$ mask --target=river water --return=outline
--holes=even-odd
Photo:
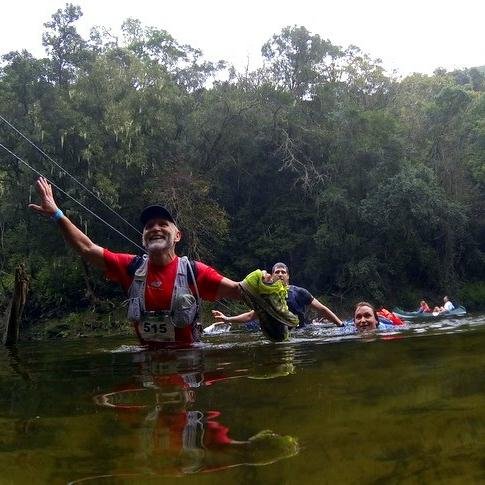
[[[258,333],[225,333],[205,336],[203,342],[193,349],[151,353],[138,348],[134,339],[88,339],[26,343],[0,353],[0,484],[45,484],[88,483],[117,484],[190,482],[211,484],[250,483],[281,484],[476,483],[485,481],[485,315],[420,324],[392,333],[359,335],[317,325],[295,334],[290,342],[276,344],[268,342]]]

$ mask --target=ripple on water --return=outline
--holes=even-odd
[[[144,346],[138,345],[127,345],[123,344],[118,347],[114,349],[103,349],[103,351],[113,353],[135,353],[140,352],[145,350]]]
[[[485,317],[479,317],[469,317],[457,319],[445,319],[435,322],[413,323],[407,322],[404,326],[387,327],[374,333],[360,332],[351,324],[341,327],[336,327],[332,324],[314,323],[293,332],[290,339],[290,343],[304,343],[308,342],[323,343],[335,343],[359,340],[369,341],[370,336],[380,339],[402,336],[407,337],[420,337],[425,335],[463,333],[485,325]],[[271,344],[263,336],[261,332],[249,332],[245,333],[238,328],[238,332],[232,331],[230,326],[222,326],[213,333],[208,333],[204,335],[203,341],[213,347],[222,348],[248,347],[264,343]],[[214,331],[214,326],[210,329]]]

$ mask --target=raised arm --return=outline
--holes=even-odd
[[[338,326],[343,326],[343,322],[327,307],[322,304],[316,299],[314,298],[309,305],[326,318],[334,323]]]
[[[87,261],[91,264],[102,269],[106,269],[103,253],[103,248],[92,242],[90,238],[72,223],[60,210],[57,205],[54,198],[51,184],[44,177],[40,177],[36,182],[35,186],[40,198],[40,205],[33,204],[29,204],[29,208],[40,214],[54,219],[67,243]]]

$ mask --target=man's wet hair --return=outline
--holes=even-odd
[[[272,268],[272,273],[274,273],[276,269],[280,268],[284,268],[289,275],[289,271],[288,268],[286,264],[282,262],[278,262],[274,264]]]

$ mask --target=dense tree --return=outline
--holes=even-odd
[[[315,85],[334,80],[337,75],[336,64],[339,58],[343,56],[343,51],[328,40],[323,39],[318,35],[312,35],[304,26],[285,27],[280,34],[275,35],[262,46],[262,54],[268,65],[268,69],[272,79],[278,84],[289,90],[295,97],[300,98],[310,93]]]
[[[301,27],[285,27],[261,48],[265,66],[253,72],[239,73],[232,69],[227,80],[213,80],[226,64],[206,61],[199,50],[179,43],[167,32],[130,18],[123,24],[121,40],[101,28],[92,29],[89,40],[82,39],[74,25],[83,12],[69,3],[48,21],[43,39],[48,57],[38,60],[26,51],[4,54],[0,71],[0,100],[2,114],[53,158],[54,164],[4,123],[0,126],[0,141],[22,159],[55,181],[66,193],[56,191],[62,208],[96,241],[115,250],[139,251],[73,200],[89,208],[136,243],[141,239],[137,219],[141,206],[162,201],[177,213],[185,236],[181,251],[212,263],[233,278],[240,278],[253,267],[268,267],[278,259],[289,263],[294,281],[310,288],[314,293],[348,302],[356,298],[370,298],[383,303],[414,304],[413,298],[426,291],[436,294],[457,290],[468,283],[480,284],[485,270],[485,154],[485,105],[483,73],[474,68],[449,73],[441,69],[430,76],[416,74],[400,80],[387,76],[380,63],[353,46],[343,49]],[[31,316],[48,315],[93,304],[113,296],[116,290],[91,274],[74,254],[60,249],[61,238],[48,222],[26,211],[35,175],[17,158],[2,150],[0,172],[0,309],[5,307],[11,290],[15,265],[28,259],[33,288],[27,312]]]
[[[42,37],[43,44],[49,55],[49,64],[52,80],[60,86],[66,87],[74,78],[76,70],[80,68],[89,56],[89,52],[85,49],[86,43],[77,31],[73,24],[82,16],[81,8],[72,4],[66,4],[65,9],[59,9],[52,17],[51,21],[45,23],[46,30]]]

